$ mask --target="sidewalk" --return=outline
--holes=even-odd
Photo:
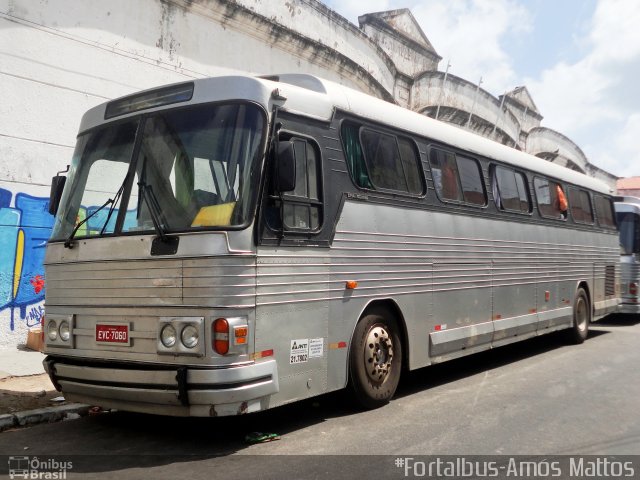
[[[45,373],[42,362],[45,357],[43,353],[28,349],[22,345],[15,349],[0,350],[0,380],[10,377],[20,377],[24,376],[37,375]]]
[[[42,362],[45,357],[42,353],[20,346],[14,349],[0,350],[0,431],[13,427],[44,422],[49,422],[67,418],[76,418],[80,414],[86,414],[87,406],[76,404],[70,404],[65,401],[61,393],[56,391],[44,369]]]

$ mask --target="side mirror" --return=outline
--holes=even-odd
[[[279,141],[277,145],[276,170],[276,189],[281,193],[293,191],[296,185],[296,157],[295,153],[294,142],[290,140],[288,141]]]
[[[59,205],[62,194],[66,180],[65,176],[56,175],[52,180],[49,201],[49,213],[55,216],[58,210]]]

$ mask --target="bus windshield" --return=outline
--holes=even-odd
[[[73,234],[76,238],[137,232],[150,232],[159,228],[165,233],[214,228],[240,227],[248,224],[255,201],[258,180],[261,149],[265,132],[265,118],[259,107],[251,104],[227,104],[223,105],[206,105],[158,112],[107,125],[79,136],[51,239],[64,240]]]
[[[621,255],[630,255],[640,253],[640,216],[634,213],[628,212],[617,212],[617,218],[620,234],[620,239]]]

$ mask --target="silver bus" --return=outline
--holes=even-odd
[[[639,292],[640,280],[640,198],[626,196],[615,198],[615,210],[620,233],[620,265],[621,287],[621,301],[618,312],[626,314],[640,314],[640,296]]]
[[[127,96],[93,108],[84,115],[68,175],[53,178],[50,207],[56,221],[46,252],[45,366],[54,383],[69,400],[123,410],[183,416],[221,416],[254,412],[347,387],[365,408],[379,407],[392,399],[402,373],[561,329],[573,343],[584,342],[590,323],[617,308],[619,250],[613,203],[608,188],[597,180],[334,83],[305,75],[258,77],[239,76],[200,79]]]

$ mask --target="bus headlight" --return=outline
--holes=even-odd
[[[62,321],[59,327],[59,331],[60,339],[66,342],[70,339],[70,326],[68,322],[66,321]]]
[[[193,325],[188,325],[183,328],[181,335],[181,340],[184,346],[188,348],[194,348],[198,344],[199,340],[199,332],[197,328]]]
[[[43,338],[46,347],[63,348],[74,348],[74,338],[73,333],[75,322],[75,314],[58,314],[48,313],[43,323]]]
[[[175,355],[182,355],[197,356],[201,357],[205,355],[204,328],[204,317],[194,317],[183,316],[179,317],[160,317],[157,328],[157,337],[156,346],[158,354]]]
[[[165,347],[170,348],[174,346],[176,342],[177,338],[177,334],[175,328],[171,324],[167,324],[162,328],[161,335],[161,342]]]
[[[58,337],[58,333],[57,326],[56,322],[51,320],[48,324],[47,331],[47,335],[48,337],[51,341],[55,341]]]

